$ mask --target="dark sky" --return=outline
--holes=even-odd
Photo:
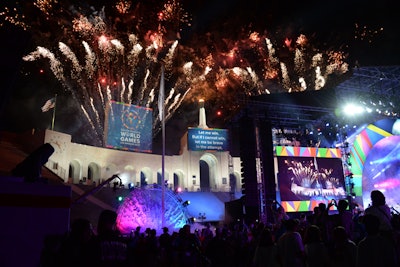
[[[230,1],[220,0],[183,0],[183,5],[191,15],[193,25],[189,28],[184,28],[182,34],[182,41],[189,41],[194,35],[209,32],[217,32],[221,38],[235,36],[242,30],[263,32],[282,40],[286,37],[295,39],[302,33],[306,35],[321,47],[336,47],[348,53],[350,66],[398,65],[400,61],[399,43],[400,39],[399,29],[400,23],[398,19],[396,2],[391,0],[375,1],[343,1],[294,1],[234,0]],[[0,115],[1,129],[22,130],[34,127],[42,128],[48,126],[51,114],[41,114],[39,109],[36,115],[31,112],[18,113],[26,106],[35,106],[42,105],[44,100],[50,96],[40,90],[36,90],[31,86],[46,87],[54,86],[53,82],[45,77],[39,77],[33,82],[37,85],[27,84],[21,72],[23,65],[22,56],[32,51],[33,44],[29,34],[13,27],[0,27],[0,49],[1,95]],[[177,115],[177,120],[169,122],[171,127],[185,127],[185,118]],[[62,118],[67,123],[79,123],[67,114]],[[110,1],[93,1],[92,4],[100,6]],[[152,1],[157,5],[160,1]],[[194,114],[196,120],[198,114]]]

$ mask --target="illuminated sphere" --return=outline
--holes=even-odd
[[[393,125],[392,133],[395,135],[400,135],[400,119],[397,119]]]
[[[166,188],[164,192],[165,212],[165,226],[162,225],[162,188],[157,185],[150,185],[142,188],[136,188],[130,192],[118,209],[117,223],[117,227],[120,232],[124,234],[127,234],[133,231],[138,227],[155,229],[157,232],[161,231],[163,227],[167,227],[171,230],[178,230],[188,223],[189,219],[187,214],[187,210],[182,204],[182,200],[172,191]]]

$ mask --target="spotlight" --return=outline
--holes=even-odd
[[[351,116],[360,114],[364,112],[365,111],[364,107],[361,106],[356,104],[350,103],[348,103],[348,104],[344,106],[343,110],[346,115],[350,115]]]
[[[192,217],[188,219],[188,222],[191,223],[195,223],[196,219],[195,217]]]
[[[128,189],[131,191],[134,190],[134,183],[129,183],[128,185]]]
[[[182,203],[183,207],[188,207],[186,206],[190,205],[190,201],[187,200]]]
[[[175,193],[181,193],[182,192],[182,188],[181,187],[178,187],[175,189]]]

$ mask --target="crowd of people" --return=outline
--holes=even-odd
[[[280,206],[276,211],[275,221],[271,223],[254,222],[248,225],[242,222],[237,222],[227,225],[213,226],[207,223],[201,229],[193,229],[187,224],[178,231],[170,233],[168,228],[163,228],[162,234],[158,235],[156,229],[138,227],[128,236],[121,236],[116,227],[117,214],[107,209],[100,214],[96,231],[94,231],[90,222],[85,219],[79,219],[72,223],[70,232],[58,242],[57,246],[43,249],[40,267],[94,266],[99,267],[113,266],[164,267],[273,267],[360,267],[371,266],[400,267],[400,215],[392,214],[385,202],[385,195],[376,189],[371,194],[372,204],[362,212],[354,212],[345,199],[327,204],[321,202],[311,214],[303,214],[298,218],[290,218]],[[330,215],[329,208],[335,204],[337,212]]]

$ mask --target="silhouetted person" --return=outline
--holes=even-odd
[[[158,259],[159,254],[158,239],[156,235],[156,230],[154,229],[149,229],[149,230],[146,237],[145,238],[145,253],[141,256],[145,257],[145,261],[146,267],[158,267],[160,266],[159,257]]]
[[[351,240],[349,238],[344,227],[338,226],[333,229],[332,234],[332,243],[328,245],[330,246],[330,250],[329,248],[331,267],[354,267],[356,262],[356,257],[357,245]]]
[[[304,239],[305,249],[306,261],[307,267],[329,267],[329,256],[327,246],[322,242],[322,238],[320,229],[315,225],[310,225],[306,230]]]
[[[174,249],[177,249],[177,255],[178,265],[182,267],[189,267],[196,266],[199,260],[200,254],[200,242],[196,235],[191,232],[190,225],[184,225],[179,231],[179,235],[175,241]]]
[[[299,232],[298,233],[299,220],[295,219],[290,219],[285,222],[286,228],[286,232],[280,237],[277,243],[278,254],[280,262],[282,267],[305,267],[305,252],[302,238]]]
[[[25,182],[35,182],[40,180],[41,176],[42,166],[48,161],[49,157],[53,154],[55,150],[53,146],[49,143],[45,143],[29,155],[12,170],[12,175],[16,177],[24,177]]]
[[[389,238],[391,238],[392,228],[391,222],[392,218],[390,209],[388,205],[386,203],[384,194],[381,191],[377,190],[373,190],[370,195],[371,199],[371,206],[365,209],[364,213],[366,214],[364,215],[370,214],[376,216],[379,220],[379,229],[380,233]]]
[[[116,227],[117,212],[110,210],[105,210],[101,212],[98,220],[97,235],[94,239],[93,245],[92,246],[93,250],[92,255],[93,259],[91,263],[93,267],[120,267],[127,266],[128,261],[127,258],[128,254],[126,241],[121,237],[119,232]]]
[[[311,214],[307,216],[307,220],[310,226],[311,225],[317,225],[317,218],[319,217],[320,211],[319,207],[317,206],[316,205],[313,209],[313,210],[312,214]]]
[[[206,223],[206,227],[201,230],[201,246],[205,247],[206,245],[207,247],[208,242],[212,239],[214,235],[212,230],[211,229],[211,225],[210,223]]]
[[[316,215],[314,224],[320,229],[322,237],[323,242],[326,244],[330,241],[330,229],[331,225],[330,224],[328,212],[329,208],[333,205],[331,201],[327,207],[325,203],[319,203],[318,208],[319,213],[317,214]]]
[[[220,228],[216,228],[214,237],[211,239],[205,249],[205,252],[211,263],[211,267],[222,267],[233,266],[234,249],[229,241],[227,233],[224,228]]]
[[[172,246],[172,237],[169,233],[169,229],[167,227],[163,227],[163,232],[159,237],[160,257],[160,265],[168,267],[168,266],[172,266],[173,257]]]
[[[379,218],[371,214],[367,214],[363,217],[363,221],[367,235],[364,239],[359,242],[357,252],[357,260],[356,267],[382,267],[380,266],[391,267],[398,266],[397,262],[398,262],[395,248],[394,243],[389,240],[381,235],[379,229],[379,225],[380,223]]]
[[[51,234],[45,236],[39,262],[39,266],[42,267],[58,267],[60,266],[59,261],[60,256],[59,258],[60,253],[59,248],[63,240],[63,236]]]
[[[279,266],[276,243],[274,241],[274,237],[270,229],[266,228],[264,228],[259,237],[255,250],[253,260],[254,267],[259,267],[264,266],[275,267]]]
[[[83,218],[79,218],[74,221],[71,226],[71,230],[69,234],[66,238],[61,245],[60,252],[60,257],[58,262],[58,266],[73,267],[77,267],[81,266],[84,267],[89,265],[91,260],[89,253],[91,242],[94,236],[92,226],[89,220]]]
[[[352,240],[353,240],[354,223],[353,219],[353,215],[351,211],[347,210],[349,206],[348,202],[344,199],[340,199],[337,205],[338,214],[332,215],[331,214],[333,225],[333,227],[342,226],[346,231],[347,236]]]

